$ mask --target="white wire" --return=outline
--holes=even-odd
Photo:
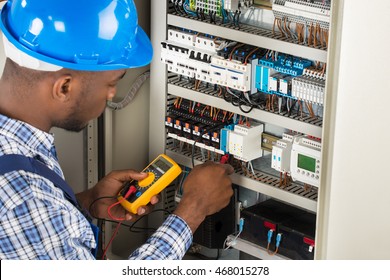
[[[203,148],[201,148],[202,161],[205,161],[206,157],[205,156],[205,149]]]
[[[308,26],[307,28],[307,22],[305,22],[304,29],[305,30],[304,35],[304,44],[307,44],[307,36],[308,38],[307,33],[308,33],[307,30]]]
[[[192,111],[194,111],[195,110],[196,102],[193,102]]]
[[[288,23],[286,26],[288,31],[289,31],[295,41],[296,39],[297,41],[298,37],[295,33],[296,31],[293,32],[289,26],[288,27]]]
[[[231,240],[229,245],[227,245],[229,246],[225,248],[225,247],[227,243],[228,237],[225,239],[223,246],[224,250],[227,250],[233,246],[239,237],[242,231],[239,231],[238,233],[233,240]]]
[[[219,50],[221,50],[228,46],[228,42],[226,41],[222,41],[218,47],[216,48],[217,52]]]
[[[255,11],[254,7],[250,7],[250,8],[246,10],[246,11],[243,15],[242,17],[245,19],[241,21],[247,23],[248,23],[251,17],[254,15],[254,11]],[[248,14],[248,15],[245,14],[249,13]]]
[[[236,45],[238,43],[236,42],[223,41],[219,47],[218,46],[217,50],[221,50],[225,48],[228,48]]]
[[[278,61],[278,56],[279,52],[276,52],[275,50],[275,61]]]
[[[249,166],[251,171],[253,175],[256,175],[253,167],[252,161],[249,161]]]
[[[239,98],[239,96],[234,93],[227,87],[226,89],[228,93],[236,97],[237,98]]]
[[[250,104],[253,104],[250,99],[249,96],[248,92],[243,92],[244,96],[248,101]]]
[[[283,36],[288,37],[288,35],[286,31],[284,30],[283,23],[283,19],[281,19],[281,21],[280,30]]]
[[[283,102],[282,97],[279,97],[278,100],[278,106],[279,112],[281,112],[282,104],[282,100]]]

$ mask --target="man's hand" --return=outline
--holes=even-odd
[[[121,205],[117,205],[112,208],[110,212],[111,216],[108,213],[108,208],[119,200],[116,198],[123,185],[127,181],[135,180],[139,181],[147,177],[147,173],[142,173],[132,170],[124,170],[122,171],[114,171],[110,173],[100,181],[91,189],[85,192],[75,195],[84,208],[88,209],[93,217],[105,219],[111,219],[114,217],[121,220],[130,220],[137,216],[126,211]],[[152,210],[150,206],[144,206],[137,208],[138,215],[143,215],[148,213]],[[151,198],[151,205],[157,204],[159,200],[157,196],[155,196]]]
[[[197,166],[191,171],[183,185],[183,196],[177,208],[174,213],[184,219],[192,230],[194,232],[206,216],[213,214],[219,211],[223,208],[227,206],[233,193],[231,180],[228,175],[234,172],[233,167],[227,164],[219,164],[211,162],[207,162]]]

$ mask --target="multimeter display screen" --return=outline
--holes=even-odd
[[[157,159],[159,160],[155,161],[152,165],[156,167],[157,168],[158,168],[165,173],[166,172],[170,169],[171,165],[169,163],[162,159]]]

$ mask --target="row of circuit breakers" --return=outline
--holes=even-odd
[[[262,146],[263,138],[264,124],[252,120],[249,124],[239,120],[237,116],[227,112],[221,113],[214,112],[204,105],[187,100],[181,100],[180,105],[171,105],[166,116],[165,125],[168,130],[168,136],[186,143],[223,155],[228,154],[242,161],[247,162],[260,158],[263,154]],[[321,142],[308,136],[292,133],[284,133],[283,138],[276,141],[272,148],[272,167],[276,170],[290,175],[295,180],[314,186],[319,186],[321,166]]]
[[[168,41],[162,42],[161,61],[167,65],[169,71],[190,78],[239,91],[253,94],[259,92],[278,95],[315,104],[323,105],[325,88],[325,72],[314,67],[312,61],[255,47],[226,40],[208,35],[203,35],[187,30],[168,29]]]

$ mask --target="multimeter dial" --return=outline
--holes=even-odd
[[[150,167],[143,171],[149,175],[144,179],[140,181],[134,182],[134,184],[132,184],[136,187],[136,191],[135,194],[128,198],[127,200],[132,203],[133,202],[137,199],[153,185],[163,174],[156,169]]]
[[[144,187],[148,187],[150,185],[154,182],[156,175],[155,177],[155,173],[152,172],[148,172],[148,176],[144,179],[140,181],[138,181],[138,186],[142,188]]]

